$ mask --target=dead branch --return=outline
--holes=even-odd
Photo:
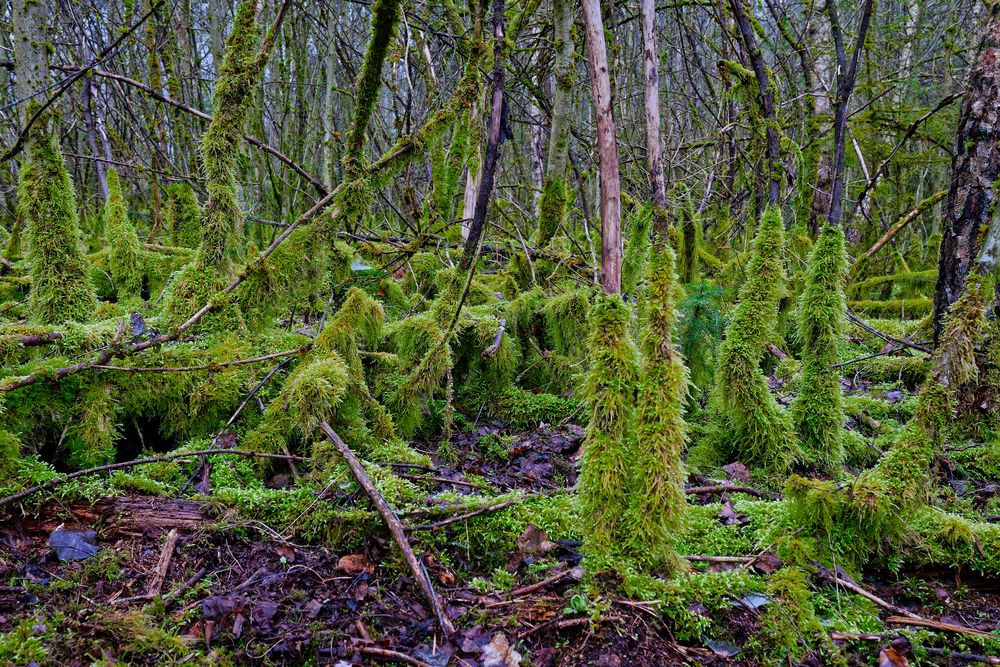
[[[922,345],[888,335],[872,327],[863,321],[856,315],[848,309],[846,316],[850,322],[887,342],[917,350],[929,354],[933,351]]]
[[[692,495],[706,495],[718,493],[733,492],[745,493],[756,497],[765,498],[771,498],[771,495],[752,487],[737,485],[726,483],[722,483],[714,485],[685,488],[685,493]]]
[[[955,624],[923,618],[912,614],[901,616],[891,616],[886,619],[886,623],[891,624],[921,627],[939,631],[988,637],[995,636],[990,633],[972,628]]]
[[[865,253],[864,258],[869,259],[872,257],[910,223],[918,217],[923,212],[946,196],[947,191],[943,190],[932,195],[921,202],[912,210],[906,214],[891,228]]]
[[[360,462],[350,449],[326,422],[321,422],[320,428],[344,459],[359,485],[365,492],[387,525],[394,540],[401,551],[422,592],[434,611],[441,629],[445,636],[451,636],[456,630],[446,614],[440,598],[437,594],[423,564],[414,553],[406,537],[403,525],[391,507],[374,486]]]
[[[0,507],[16,502],[41,491],[47,491],[79,477],[102,472],[125,469],[141,465],[191,457],[210,455],[229,455],[284,460],[309,461],[304,457],[290,457],[286,455],[231,449],[214,449],[175,453],[118,463],[104,465],[70,473],[63,477],[57,478],[36,486],[28,488],[10,496],[0,499]]]
[[[499,322],[499,326],[493,344],[488,348],[483,351],[481,356],[483,360],[491,359],[499,350],[501,346],[503,337],[505,331],[506,323],[506,319],[501,319]]]
[[[306,354],[312,347],[311,343],[304,347],[241,360],[218,362],[212,362],[200,365],[179,367],[126,367],[110,365],[94,365],[93,368],[105,370],[112,370],[132,373],[155,372],[191,372],[207,370],[213,371],[228,367],[243,366],[288,356]]]
[[[160,595],[178,538],[177,528],[173,528],[168,534],[167,538],[162,550],[156,571],[147,591],[147,596],[153,598]]]
[[[407,527],[408,531],[433,530],[477,516],[495,512],[515,504],[516,500],[510,500],[482,507],[470,512],[427,524]]]

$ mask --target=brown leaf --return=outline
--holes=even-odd
[[[338,568],[349,574],[354,575],[360,574],[364,572],[373,573],[374,567],[366,556],[362,554],[349,554],[340,558],[338,562]]]
[[[771,574],[780,568],[783,564],[782,560],[775,554],[769,550],[761,554],[753,564],[754,569],[763,574]]]
[[[280,545],[273,548],[278,556],[285,558],[287,563],[294,563],[296,558],[296,553],[294,548],[289,545]]]
[[[903,637],[898,637],[889,644],[881,648],[878,657],[878,663],[879,667],[909,667],[907,656],[910,652],[910,645],[908,640]]]
[[[726,473],[727,479],[731,481],[741,481],[750,482],[750,473],[747,467],[743,464],[739,462],[734,462],[729,464],[722,466],[722,470]]]

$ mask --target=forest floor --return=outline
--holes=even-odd
[[[387,537],[365,535],[363,550],[340,554],[335,547],[298,544],[262,523],[240,518],[208,501],[120,495],[93,503],[48,501],[35,516],[15,517],[0,529],[0,615],[0,631],[11,641],[23,641],[24,664],[30,664],[33,648],[42,651],[46,663],[63,665],[210,662],[347,665],[392,662],[417,665],[538,666],[594,665],[604,667],[682,664],[713,665],[761,664],[738,650],[762,628],[756,603],[735,599],[712,620],[730,630],[724,641],[678,642],[662,617],[647,603],[610,598],[596,611],[577,595],[580,576],[578,542],[550,542],[544,532],[529,527],[518,541],[518,549],[505,555],[510,578],[503,592],[459,579],[425,552],[424,563],[459,630],[444,643],[412,577],[405,577]],[[483,477],[497,488],[551,493],[572,488],[583,430],[573,425],[514,432],[489,424],[454,437],[448,462],[436,459],[432,470],[415,471],[438,478],[438,489],[472,494]],[[940,570],[865,580],[863,587],[885,601],[923,617],[989,632],[1000,625],[1000,581],[968,578],[954,571]],[[50,535],[55,530],[95,531],[97,554],[80,561],[58,561],[49,543]],[[884,651],[894,634],[846,637],[851,663],[896,665]],[[506,458],[483,455],[483,438],[509,444]],[[748,564],[692,560],[696,571],[741,568]],[[268,485],[280,487],[295,484],[291,471],[272,476]],[[692,502],[720,503],[719,494],[698,494]],[[808,655],[799,665],[823,664],[819,655]],[[757,573],[765,576],[774,565],[755,563]],[[417,448],[434,451],[436,443],[416,443]],[[461,531],[461,521],[446,528]],[[7,655],[20,655],[10,645]]]

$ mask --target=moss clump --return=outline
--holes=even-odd
[[[792,406],[792,418],[804,449],[804,456],[811,463],[828,472],[836,470],[843,462],[844,452],[841,436],[845,419],[839,371],[831,366],[837,363],[844,326],[844,282],[847,266],[843,229],[838,226],[826,225],[820,234],[809,260],[805,288],[800,298],[798,309],[798,332],[802,348],[801,389]]]
[[[731,431],[731,447],[746,462],[779,473],[788,469],[800,453],[789,416],[778,404],[771,394],[759,364],[765,345],[775,326],[784,277],[781,257],[783,232],[781,216],[776,208],[768,208],[762,217],[747,270],[747,281],[739,293],[739,300],[720,350],[716,387],[717,414]]]
[[[587,290],[579,289],[561,293],[545,301],[542,308],[547,339],[553,350],[564,356],[579,356],[585,352],[583,343],[586,339],[587,331],[588,315],[593,294]]]
[[[70,176],[66,168],[54,134],[48,128],[48,123],[40,120],[30,129],[28,156],[20,171],[18,191],[19,204],[26,221],[28,242],[31,285],[29,300],[32,321],[47,324],[59,324],[69,321],[87,322],[96,306],[96,294],[89,278],[89,268],[80,247],[76,197]],[[34,105],[29,103],[29,114]]]
[[[637,380],[636,350],[628,335],[629,311],[619,295],[599,295],[596,300],[591,319],[592,330],[589,347],[592,366],[586,377],[585,394],[590,412],[578,485],[586,556],[597,569],[609,564],[609,560],[626,540],[622,518],[627,515],[631,482],[628,468],[634,459],[635,439],[633,418]]]
[[[128,218],[128,212],[117,171],[111,167],[107,173],[108,196],[104,210],[104,218],[110,248],[109,266],[113,284],[119,300],[136,299],[141,296],[144,273],[142,247],[135,229]]]
[[[847,665],[845,660],[833,643],[817,616],[813,606],[814,593],[810,590],[806,571],[796,567],[785,567],[772,575],[768,581],[767,592],[772,601],[764,610],[761,620],[761,629],[752,641],[761,656],[768,656],[780,662],[800,662],[809,657],[816,658],[815,652],[824,656],[823,664]]]
[[[201,230],[200,225],[201,214],[196,196],[191,186],[185,183],[171,185],[168,189],[168,196],[166,212],[168,227],[175,245],[188,248],[196,248],[200,241]]]
[[[325,356],[315,359],[297,369],[284,385],[282,395],[289,412],[301,432],[305,435],[312,435],[318,429],[320,422],[332,420],[338,405],[344,397],[349,382],[349,370],[342,357],[334,352]]]
[[[563,177],[547,174],[543,187],[539,202],[538,235],[538,245],[542,248],[546,248],[556,234],[565,219],[568,201],[568,185]]]
[[[682,523],[686,507],[683,485],[685,477],[681,457],[686,431],[683,410],[688,381],[683,361],[673,342],[672,334],[677,318],[675,308],[679,295],[673,251],[668,247],[652,254],[648,276],[649,294],[647,306],[647,320],[640,344],[642,355],[636,417],[636,449],[633,461],[630,515],[631,530],[630,549],[637,559],[655,567],[663,564],[676,565],[673,550],[678,530]]]

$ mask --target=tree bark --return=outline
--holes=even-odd
[[[996,182],[1000,173],[1000,4],[993,3],[986,18],[986,32],[980,44],[970,75],[966,94],[961,107],[957,136],[957,147],[952,163],[952,177],[945,208],[945,227],[940,250],[938,279],[934,300],[934,330],[936,343],[942,332],[943,321],[950,307],[960,296],[968,276],[980,253],[980,240],[989,230],[996,201]]]
[[[597,137],[600,171],[600,203],[602,238],[601,283],[603,291],[608,294],[619,294],[621,290],[621,271],[622,255],[620,181],[615,121],[613,116],[611,86],[600,0],[582,0],[582,4],[594,109],[596,117]]]
[[[659,64],[656,35],[656,13],[655,0],[640,0],[640,9],[642,21],[645,84],[644,88],[646,127],[646,136],[650,191],[653,210],[654,241],[658,247],[665,247],[667,243],[667,229],[669,222],[666,207],[666,200],[660,126],[659,93]]]
[[[505,32],[504,19],[504,0],[493,0],[494,46],[494,64],[491,76],[491,107],[486,150],[482,163],[481,176],[474,210],[468,233],[460,266],[461,270],[468,271],[472,265],[484,229],[488,205],[491,197],[495,180],[497,163],[499,159],[499,147],[505,137],[506,129],[503,124],[504,90],[504,60],[503,56]]]
[[[49,83],[48,58],[44,43],[46,39],[45,17],[52,16],[51,3],[47,0],[14,0],[12,11],[14,33],[12,42],[15,67],[17,104],[19,123],[23,126],[27,116],[26,111],[31,100],[43,101],[44,96],[34,97],[45,89]]]

